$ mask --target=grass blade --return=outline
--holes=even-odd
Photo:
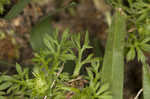
[[[12,8],[5,17],[5,19],[9,20],[17,16],[27,5],[31,0],[19,0],[17,4],[12,7]]]
[[[123,16],[118,12],[117,11],[113,17],[112,21],[112,25],[110,27],[108,37],[105,53],[103,65],[102,70],[102,76],[104,79],[104,81],[106,81],[110,83],[110,88],[112,92],[112,99],[123,99],[123,82],[124,76],[123,78],[124,70],[124,56],[123,52],[124,46],[124,42],[126,30],[125,17]]]
[[[144,92],[143,90],[143,95],[144,99],[150,99],[150,73],[149,69],[150,71],[149,65],[145,63],[144,65],[143,63],[143,88]]]

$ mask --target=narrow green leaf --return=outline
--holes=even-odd
[[[63,33],[61,39],[61,45],[65,43],[68,38],[69,38],[70,34],[68,33],[69,31],[67,28]]]
[[[146,43],[142,44],[141,44],[140,48],[141,47],[143,51],[150,52],[150,45],[148,44],[144,44]]]
[[[138,61],[145,62],[146,58],[142,50],[138,47],[136,48],[138,57]]]
[[[43,40],[47,33],[48,35],[52,33],[53,33],[53,29],[51,23],[51,16],[49,15],[50,16],[43,17],[39,23],[38,23],[32,28],[31,33],[30,42],[32,46],[32,48],[36,51],[40,51],[38,50],[46,48],[46,45],[45,45]]]
[[[12,86],[7,90],[7,94],[10,94],[11,90],[13,92],[15,90],[20,86],[16,84]]]
[[[138,23],[144,20],[148,15],[148,14],[145,10],[145,14],[143,11],[143,14],[139,16],[137,20],[135,21]]]
[[[86,59],[83,60],[81,64],[83,64],[81,65],[91,62],[92,60],[93,62],[92,57],[95,55],[92,54],[88,55]]]
[[[112,96],[108,95],[103,95],[98,98],[100,99],[112,99]]]
[[[96,91],[98,92],[100,91],[97,91],[100,87],[101,85],[101,83],[97,82],[93,89],[94,89],[95,93]]]
[[[75,34],[77,35],[73,35],[71,39],[73,43],[74,47],[79,48],[77,49],[81,49],[80,39],[81,40],[80,34]]]
[[[75,93],[80,93],[80,90],[76,88],[70,87],[62,87],[62,89],[69,91],[71,91]]]
[[[18,74],[22,74],[23,73],[20,65],[16,63],[16,69],[18,73]]]
[[[101,87],[96,94],[99,96],[100,94],[108,90],[110,85],[107,83],[101,86]]]
[[[49,50],[53,53],[55,53],[55,49],[53,48],[55,48],[50,40],[51,39],[52,39],[48,34],[46,37],[45,35],[44,42],[44,43]]]
[[[31,0],[19,0],[17,4],[12,7],[12,8],[5,17],[5,19],[9,20],[17,16],[27,5]]]
[[[3,95],[7,94],[3,91],[0,91],[0,96]],[[0,99],[1,99],[1,98],[0,97]]]
[[[67,60],[74,60],[76,57],[72,54],[62,54],[62,57],[61,55],[62,60],[66,61]]]
[[[93,81],[93,75],[92,71],[88,68],[86,68],[87,70],[88,75],[91,81],[92,79]]]
[[[144,63],[143,66],[143,95],[144,99],[150,99],[150,70],[149,72],[150,69],[148,64]]]
[[[0,90],[4,90],[11,86],[13,84],[10,82],[5,82],[7,83],[2,83],[0,86]]]
[[[131,47],[127,54],[127,61],[130,61],[134,59],[136,55],[134,47]]]
[[[84,45],[89,45],[89,35],[88,30],[85,35]]]
[[[3,76],[0,76],[0,83],[4,81],[9,81],[14,80],[14,78],[10,76],[5,75],[1,75]]]
[[[2,96],[0,96],[0,99],[6,99],[6,97]]]
[[[118,12],[117,11],[113,17],[112,21],[112,25],[110,27],[107,41],[105,53],[103,65],[102,70],[102,75],[103,81],[110,83],[110,87],[112,94],[112,99],[123,99],[123,82],[124,76],[123,78],[124,70],[124,42],[126,30],[126,23],[125,25],[126,20],[124,16],[123,16]]]
[[[140,43],[143,44],[144,44],[150,41],[150,37],[146,38]]]

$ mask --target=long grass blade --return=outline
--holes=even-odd
[[[110,27],[107,41],[105,53],[103,65],[102,70],[102,74],[103,80],[109,82],[111,87],[110,89],[112,92],[112,99],[123,99],[123,82],[124,76],[123,78],[124,70],[124,42],[126,30],[125,18],[124,16],[119,13],[121,12],[116,12],[113,17],[112,20],[112,25]]]
[[[145,63],[144,65],[143,63],[143,95],[144,99],[150,99],[150,70],[149,65]]]

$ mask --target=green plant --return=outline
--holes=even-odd
[[[91,67],[87,68],[88,76],[86,77],[89,82],[88,86],[87,86],[84,88],[80,89],[67,87],[66,89],[70,91],[70,90],[76,94],[70,99],[112,99],[111,92],[109,89],[109,84],[107,83],[102,83],[101,79],[102,81],[102,79],[100,71],[100,63],[99,59],[96,60],[91,62]]]
[[[94,57],[93,59],[93,54],[90,54],[86,57],[88,58],[82,59],[83,55],[83,52],[87,49],[93,48],[89,45],[88,33],[86,33],[85,38],[83,45],[81,45],[81,39],[80,34],[76,35],[77,36],[74,35],[72,39],[74,47],[77,48],[78,53],[77,51],[78,54],[76,58],[75,56],[76,64],[74,71],[73,76],[78,76],[80,72],[81,67],[85,66],[83,65],[89,63],[90,63],[96,59]]]
[[[129,28],[128,39],[126,46],[126,47],[130,49],[129,50],[127,56],[127,60],[130,61],[128,60],[132,60],[135,58],[135,54],[137,51],[138,59],[138,60],[144,62],[146,59],[144,55],[144,52],[149,52],[150,50],[149,40],[150,38],[149,30],[150,22],[150,18],[148,14],[150,11],[150,9],[147,2],[143,0],[141,1],[135,1],[135,2],[131,0],[129,2],[129,8],[128,8],[125,6],[123,6],[123,9],[130,14],[127,14],[129,23],[128,28]]]
[[[22,69],[20,65],[16,63],[16,70],[18,74],[13,75],[11,76],[4,74],[0,76],[0,93],[1,97],[9,97],[9,99],[17,99],[21,98],[30,99],[40,99],[46,97],[52,99],[66,99],[65,94],[69,91],[73,92],[76,95],[73,95],[72,99],[79,99],[76,97],[80,97],[82,99],[88,94],[89,95],[88,99],[102,99],[106,97],[107,99],[111,99],[111,94],[112,93],[108,92],[109,87],[108,84],[102,83],[101,84],[100,64],[100,58],[94,58],[94,56],[92,55],[88,55],[83,61],[83,52],[88,48],[92,48],[89,44],[88,33],[86,33],[83,45],[81,47],[81,38],[80,34],[71,37],[67,30],[59,36],[59,34],[57,30],[54,35],[48,35],[46,34],[44,39],[44,43],[46,46],[46,48],[41,50],[39,53],[35,53],[35,58],[32,59],[36,63],[33,69],[29,70],[28,68],[24,69]],[[72,79],[79,77],[80,73],[80,69],[86,64],[88,64],[92,67],[88,68],[87,69],[88,73],[87,77],[83,76],[83,79],[87,79],[90,83],[83,88],[79,89],[72,86],[69,86],[65,83],[67,83]],[[70,60],[74,61],[75,68],[71,77],[67,72],[63,72],[64,64]],[[75,51],[71,50],[73,49],[77,51]]]
[[[123,70],[124,63],[124,53],[126,57],[127,61],[131,61],[137,57],[138,61],[143,64],[143,79],[144,99],[149,99],[149,91],[150,85],[149,81],[150,77],[148,64],[146,63],[147,59],[144,52],[150,52],[150,44],[149,46],[150,38],[150,33],[149,35],[150,27],[150,21],[149,12],[150,14],[149,0],[127,0],[125,4],[124,4],[123,0],[106,0],[111,4],[115,10],[115,13],[112,19],[112,24],[110,24],[110,16],[108,16],[109,20],[109,32],[103,64],[102,73],[99,70],[99,58],[95,58],[93,54],[86,55],[88,56],[83,58],[85,50],[92,48],[89,44],[88,33],[86,33],[84,41],[80,39],[82,39],[80,34],[71,36],[69,35],[67,30],[60,36],[58,32],[53,32],[53,29],[51,25],[52,15],[51,13],[44,17],[32,28],[31,33],[31,44],[34,50],[37,51],[33,60],[36,63],[33,69],[30,70],[34,73],[29,73],[28,69],[22,69],[17,63],[16,67],[18,74],[11,76],[5,74],[1,75],[0,80],[0,91],[1,97],[5,97],[10,96],[11,99],[18,98],[25,98],[30,99],[44,98],[46,97],[52,99],[65,99],[65,94],[69,91],[73,93],[72,99],[107,99],[122,99],[123,95],[123,78],[124,68]],[[86,65],[91,66],[90,68],[87,68],[88,77],[83,76],[83,79],[87,79],[89,82],[85,87],[81,88],[77,88],[66,85],[69,81],[74,79],[80,77],[80,69]],[[31,0],[22,0],[17,3],[10,11],[5,17],[5,19],[11,19],[17,16],[22,10]],[[65,67],[67,62],[72,60],[75,67],[72,75],[63,71],[63,67]],[[125,53],[123,51],[125,47]],[[63,9],[68,7],[64,7]],[[60,10],[55,12],[59,12]],[[36,42],[39,41],[39,43]]]
[[[127,26],[128,32],[126,37],[125,48],[126,52],[125,53],[127,61],[130,61],[136,59],[136,55],[138,60],[138,61],[142,63],[143,67],[143,91],[144,89],[143,95],[144,99],[149,99],[150,97],[147,93],[149,92],[148,88],[150,88],[149,85],[150,85],[149,80],[150,75],[149,74],[149,66],[148,68],[146,53],[149,53],[150,51],[150,43],[149,45],[150,40],[150,36],[149,32],[150,28],[150,16],[149,18],[150,9],[149,5],[150,1],[148,0],[127,0],[127,4],[121,3],[119,3],[115,0],[108,0],[113,6],[113,7],[121,9],[122,13],[127,17]]]
[[[1,15],[4,11],[4,5],[11,3],[10,2],[10,0],[1,0],[0,3],[0,13]]]

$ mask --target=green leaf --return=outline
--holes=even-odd
[[[70,31],[67,29],[63,32],[61,39],[61,45],[65,43],[66,41],[66,39],[67,41],[70,35],[68,32]]]
[[[141,44],[140,46],[143,51],[150,52],[150,45],[148,44]]]
[[[150,41],[150,37],[146,38],[140,43],[143,44],[144,44]]]
[[[49,50],[53,53],[55,53],[55,47],[53,43],[52,44],[52,39],[54,39],[47,34],[48,35],[44,37],[44,43]]]
[[[112,99],[112,96],[108,95],[103,95],[98,98],[100,99]]]
[[[89,35],[87,34],[89,34],[88,31],[87,31],[85,35],[84,45],[89,45]]]
[[[81,49],[80,38],[81,40],[80,34],[75,34],[77,35],[73,35],[71,39],[75,48]]]
[[[75,93],[80,93],[80,90],[76,88],[68,87],[62,87],[61,89],[74,92]]]
[[[88,55],[86,59],[85,58],[82,62],[81,61],[82,65],[88,63],[90,63],[92,61],[92,57],[95,55],[91,54],[89,55]]]
[[[3,91],[0,91],[0,96],[3,95],[7,94]],[[1,98],[0,97],[0,99],[1,99]]]
[[[0,90],[4,90],[11,86],[13,84],[10,82],[4,82],[6,83],[2,83],[0,86]]]
[[[2,96],[0,96],[0,99],[6,99],[6,97]]]
[[[127,61],[130,61],[134,59],[136,55],[134,47],[131,47],[127,54]]]
[[[150,69],[148,64],[144,63],[143,66],[143,91],[144,89],[143,94],[144,99],[150,99],[150,93],[149,95],[150,89],[150,70],[149,72]]]
[[[20,86],[17,84],[16,84],[12,86],[7,90],[7,94],[10,94],[11,90],[13,92],[15,90]]]
[[[74,60],[76,57],[72,54],[62,54],[61,59],[64,61],[70,60]]]
[[[18,73],[18,74],[22,74],[23,72],[20,65],[17,63],[16,64],[16,69]]]
[[[31,33],[30,42],[32,46],[33,50],[38,51],[42,49],[46,48],[46,45],[45,45],[43,40],[47,33],[49,36],[52,32],[53,34],[53,29],[51,23],[51,15],[48,16],[44,17],[43,17],[40,22],[39,22],[32,28]]]
[[[112,20],[112,24],[109,30],[109,32],[106,47],[104,59],[103,63],[102,72],[102,78],[105,84],[105,82],[108,82],[110,84],[110,88],[112,93],[112,99],[123,99],[123,82],[124,76],[123,78],[124,72],[124,42],[126,31],[126,18],[118,12],[117,11],[114,15]]]
[[[0,76],[0,83],[4,81],[10,81],[14,80],[14,78],[10,76],[5,75],[1,75],[3,76]]]
[[[137,49],[136,47],[138,57],[138,61],[145,62],[146,61],[146,57],[145,57],[143,52],[142,51],[138,46]]]
[[[8,13],[5,17],[5,19],[9,20],[17,16],[27,5],[31,0],[19,0],[17,4],[13,6],[13,7]]]
[[[100,82],[96,82],[95,86],[94,87],[94,91],[97,92],[95,91],[99,92],[100,91],[96,91],[100,88],[101,84]]]
[[[149,11],[146,12],[145,10],[145,13],[144,13],[138,17],[139,18],[135,21],[138,23],[145,20],[149,13],[146,13]]]
[[[86,68],[87,70],[88,75],[91,81],[92,79],[93,81],[93,75],[92,71],[88,68]]]
[[[110,85],[107,83],[105,84],[103,84],[96,94],[99,96],[102,92],[103,93],[109,89]]]

